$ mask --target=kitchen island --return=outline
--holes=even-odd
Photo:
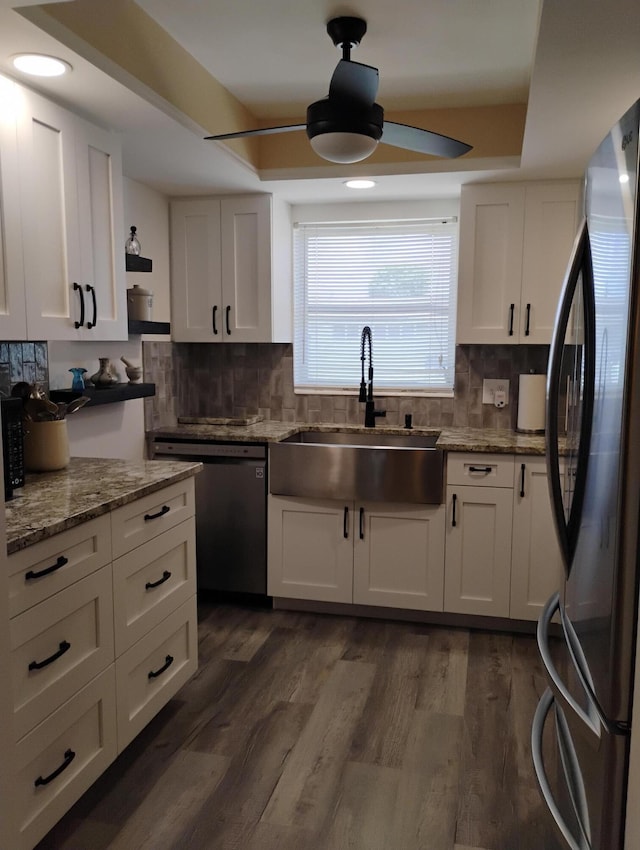
[[[5,685],[8,698],[0,707],[2,785],[11,791],[0,799],[3,847],[30,850],[197,670],[197,638],[194,477],[202,465],[195,463],[74,458],[64,470],[27,476],[26,483],[6,505],[7,557],[0,581],[8,615],[0,625],[5,638],[0,644],[0,666],[8,671]]]

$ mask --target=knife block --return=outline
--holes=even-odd
[[[65,468],[69,463],[70,458],[67,426],[67,422],[63,420],[43,421],[38,422],[34,421],[25,423],[24,450],[25,466],[27,470],[35,472],[43,472],[59,470]]]

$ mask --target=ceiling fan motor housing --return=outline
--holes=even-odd
[[[307,110],[307,124],[306,129],[309,140],[321,134],[341,132],[364,135],[379,141],[382,136],[384,123],[384,110],[377,102],[365,109],[359,109],[346,105],[338,105],[328,99],[324,99],[311,104]]]

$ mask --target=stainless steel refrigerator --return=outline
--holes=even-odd
[[[638,138],[640,130],[640,100],[626,113],[596,151],[587,168],[584,186],[584,221],[576,242],[558,311],[549,362],[547,392],[547,461],[556,528],[565,562],[566,582],[549,601],[538,623],[538,643],[549,686],[540,701],[532,726],[532,751],[540,789],[559,831],[561,846],[577,850],[616,850],[622,848],[633,697],[632,692],[638,610],[640,482],[640,226],[638,219]]]

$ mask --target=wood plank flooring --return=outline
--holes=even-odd
[[[533,637],[325,615],[268,610],[201,602],[199,608],[200,670],[38,846],[37,850],[559,850],[538,794],[531,766],[529,735],[531,719],[544,684]]]

